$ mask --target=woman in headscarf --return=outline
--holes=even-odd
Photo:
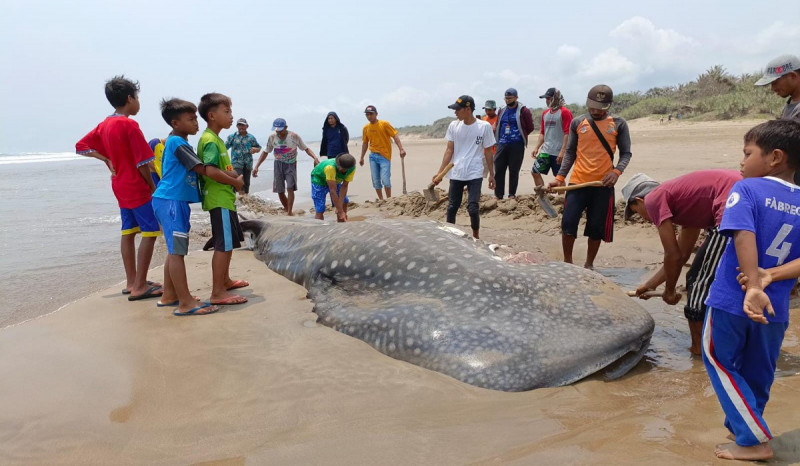
[[[335,112],[329,112],[326,117],[325,121],[322,128],[323,131],[320,149],[320,156],[325,156],[329,158],[333,158],[342,153],[348,153],[349,133],[345,125],[342,124],[338,116]]]

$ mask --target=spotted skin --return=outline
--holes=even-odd
[[[388,356],[427,368],[476,386],[503,391],[521,391],[569,384],[604,369],[607,378],[618,378],[635,365],[644,354],[655,326],[651,316],[610,281],[591,271],[560,262],[531,265],[500,262],[482,243],[455,234],[443,224],[431,221],[366,220],[361,222],[335,223],[281,217],[241,222],[244,230],[255,234],[254,253],[272,270],[307,288],[320,322],[336,330],[359,339]]]

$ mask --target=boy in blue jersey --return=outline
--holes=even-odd
[[[210,314],[217,311],[218,307],[209,303],[198,303],[189,291],[184,260],[184,256],[188,254],[188,248],[190,224],[190,203],[196,203],[201,201],[198,179],[198,174],[211,177],[226,176],[215,167],[204,165],[187,141],[187,136],[198,133],[197,107],[190,102],[178,99],[170,99],[161,101],[162,117],[173,129],[165,144],[162,160],[162,177],[153,196],[153,208],[163,231],[169,254],[165,262],[164,271],[164,292],[158,306],[178,306],[173,315],[181,316]]]
[[[744,156],[740,165],[744,179],[731,188],[720,227],[720,233],[730,237],[719,266],[706,303],[708,310],[703,331],[703,360],[711,382],[725,414],[725,424],[735,442],[717,445],[715,455],[722,459],[765,460],[774,456],[768,441],[773,438],[762,416],[769,396],[780,348],[788,325],[789,296],[795,280],[774,281],[765,287],[759,276],[759,268],[772,268],[800,257],[800,187],[793,184],[793,176],[800,163],[800,123],[786,120],[773,120],[754,127],[744,137]],[[745,291],[737,281],[737,267],[742,271]]]

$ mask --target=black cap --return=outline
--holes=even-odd
[[[457,110],[463,108],[469,108],[473,110],[475,109],[475,104],[474,100],[471,96],[467,95],[462,95],[457,99],[455,103],[448,106],[449,109]]]
[[[504,95],[506,96],[510,96],[517,97],[518,95],[518,93],[516,89],[514,88],[509,88],[505,91]]]
[[[587,107],[594,109],[607,110],[611,105],[613,101],[613,91],[608,85],[596,85],[590,89],[587,98]]]
[[[377,113],[376,107],[372,105],[368,105],[365,109],[364,111],[365,115],[367,113]]]
[[[551,98],[555,95],[556,89],[557,88],[552,87],[548,89],[547,90],[544,94],[539,96],[539,98]]]

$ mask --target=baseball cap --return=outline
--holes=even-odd
[[[800,60],[797,56],[785,54],[787,55],[782,55],[772,60],[767,64],[765,72],[762,78],[755,82],[755,86],[763,86],[771,83],[782,76],[796,70],[800,70]]]
[[[496,109],[497,107],[496,101],[494,100],[486,100],[483,109]]]
[[[587,107],[595,109],[606,110],[610,107],[613,101],[613,91],[609,86],[600,84],[593,87],[590,90],[587,97]]]
[[[237,125],[242,124],[246,126],[249,126],[246,119],[244,118],[240,118],[239,120],[238,118]]]
[[[467,95],[462,95],[457,99],[455,103],[448,106],[448,108],[454,110],[464,108],[469,108],[473,110],[475,109],[475,104],[474,100],[471,96]]]
[[[624,215],[624,219],[627,220],[635,213],[631,210],[630,205],[633,200],[638,197],[642,198],[653,190],[660,184],[648,176],[639,172],[629,180],[622,189],[622,194],[626,204]]]
[[[548,89],[547,90],[544,94],[539,96],[539,98],[551,98],[555,95],[556,89],[557,88],[552,87]]]
[[[365,109],[364,111],[365,115],[367,113],[377,113],[376,107],[372,105],[368,105]]]
[[[512,88],[508,88],[505,92],[504,96],[512,96],[517,97],[518,95],[518,93],[516,89]]]
[[[272,129],[274,130],[281,131],[287,127],[287,124],[284,118],[278,118],[274,120]]]

